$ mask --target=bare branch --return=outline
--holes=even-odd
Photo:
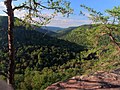
[[[26,5],[27,4],[23,4],[23,5],[16,7],[13,8],[13,11],[17,9],[20,9],[25,7]]]
[[[4,11],[7,15],[8,13],[8,12],[3,10],[3,13]]]
[[[120,48],[119,43],[117,43],[115,39],[111,33],[109,33],[109,38],[110,36],[111,41],[115,46],[116,44],[116,46],[120,52]]]

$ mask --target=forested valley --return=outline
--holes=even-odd
[[[94,48],[92,47],[95,42],[92,40],[91,42],[90,36],[90,32],[92,32],[96,30],[100,25],[83,25],[81,26],[72,28],[72,27],[58,32],[53,35],[42,33],[38,31],[34,30],[28,30],[30,29],[23,26],[16,26],[14,30],[14,35],[15,35],[14,39],[15,49],[15,78],[15,85],[16,89],[27,90],[42,90],[44,89],[51,84],[56,82],[65,80],[73,76],[80,75],[84,73],[91,73],[97,70],[101,69],[106,70],[110,70],[114,68],[117,68],[120,64],[119,60],[119,56],[112,57],[106,57],[111,53],[112,49],[107,48],[99,51],[97,49],[99,48]],[[8,60],[7,43],[7,31],[5,27],[2,26],[5,25],[6,21],[5,21],[7,17],[1,17],[0,42],[0,70],[1,72],[6,73],[7,68],[8,68],[7,64]],[[110,41],[110,39],[106,36],[100,38],[99,42],[99,46],[109,45]],[[5,79],[5,76],[1,76],[2,79]],[[102,64],[104,67],[100,68]],[[108,59],[105,58],[110,58]]]
[[[45,34],[34,30],[29,30],[25,28],[27,27],[17,26],[16,26],[14,31],[15,39],[14,37],[15,50],[15,54],[16,54],[15,58],[16,68],[15,73],[16,88],[20,88],[24,90],[28,90],[36,88],[37,89],[41,89],[41,90],[47,86],[55,82],[60,80],[64,80],[68,78],[77,74],[80,74],[82,71],[82,69],[78,69],[81,67],[81,63],[79,59],[80,57],[80,52],[86,49],[86,47],[81,45],[75,44],[77,43],[67,41],[46,35]],[[0,37],[0,51],[1,55],[0,56],[1,62],[0,68],[2,72],[6,73],[7,67],[8,57],[7,46],[7,30],[1,25],[7,23],[7,19],[6,21],[4,20],[8,17],[4,17],[0,16],[1,20],[2,24],[1,24]],[[33,82],[35,85],[30,86]],[[34,78],[36,80],[31,80]]]
[[[120,7],[115,7],[111,10],[106,10],[108,17],[103,14],[92,9],[84,5],[81,5],[81,8],[87,9],[89,13],[90,12],[91,17],[88,17],[95,23],[80,25],[81,26],[70,27],[60,30],[54,32],[54,30],[50,31],[49,29],[41,28],[42,27],[36,24],[26,23],[16,17],[14,17],[14,26],[13,31],[14,39],[13,37],[14,43],[13,41],[14,48],[13,49],[15,55],[14,60],[15,58],[13,72],[15,68],[15,73],[12,73],[14,78],[12,78],[13,82],[12,82],[8,84],[13,84],[14,89],[17,90],[43,90],[49,86],[50,85],[59,81],[64,81],[74,76],[78,76],[88,74],[92,74],[97,71],[101,70],[102,71],[110,71],[116,69],[120,67],[120,32]],[[10,48],[8,47],[10,43],[8,43],[9,39],[8,25],[8,21],[9,21],[7,16],[0,16],[0,79],[5,80],[9,78],[9,74],[8,71],[11,66],[9,65],[11,64],[10,59]],[[57,9],[55,8],[58,12],[66,13],[64,8],[59,8]],[[44,7],[45,8],[50,9],[54,9],[53,7],[54,5],[59,6],[58,2],[54,2],[52,6],[50,8]],[[39,3],[35,3],[34,0],[33,1],[33,3],[37,5],[41,5]],[[80,13],[84,16],[83,12]],[[69,2],[68,4],[64,4],[69,6]],[[71,10],[69,7],[67,8]],[[27,9],[29,9],[28,6]],[[23,6],[24,8],[24,3]],[[48,5],[49,6],[52,4]]]

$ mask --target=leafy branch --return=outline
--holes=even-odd
[[[95,37],[91,39],[96,39],[97,37],[97,42],[99,42],[99,38],[105,36],[105,35],[109,37],[111,43],[116,47],[119,52],[120,50],[119,40],[116,39],[118,38],[120,31],[119,32],[120,28],[120,25],[119,27],[120,19],[120,9],[119,5],[118,7],[115,7],[111,10],[107,10],[104,12],[108,14],[104,14],[100,12],[98,12],[92,8],[90,8],[84,5],[82,5],[80,6],[89,12],[89,14],[88,18],[94,22],[94,23],[98,24],[99,27],[97,29],[95,33],[97,34],[92,34],[92,37]],[[84,12],[80,11],[80,15],[81,14],[84,16],[86,16]],[[93,36],[94,35],[96,36]]]

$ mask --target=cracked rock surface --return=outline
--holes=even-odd
[[[46,90],[120,90],[120,68],[118,69],[117,69],[111,72],[105,72],[101,71],[97,72],[92,75],[88,75],[76,76],[71,78],[66,81],[62,82],[58,82],[53,84],[52,85],[47,87]]]

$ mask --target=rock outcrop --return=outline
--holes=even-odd
[[[111,72],[105,72],[101,71],[97,72],[92,75],[74,76],[76,77],[71,78],[68,80],[63,82],[59,82],[55,83],[50,86],[47,87],[46,90],[120,90],[120,69],[116,69],[118,70],[115,70]]]

